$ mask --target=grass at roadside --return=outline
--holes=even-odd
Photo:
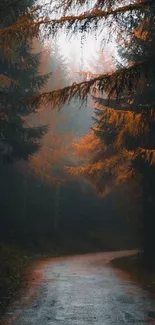
[[[155,271],[151,271],[145,267],[143,262],[142,261],[138,256],[139,255],[135,255],[133,256],[129,256],[120,258],[113,260],[111,264],[116,268],[126,272],[129,273],[132,279],[137,282],[144,288],[153,293],[155,293]]]
[[[5,308],[16,295],[17,292],[20,287],[21,283],[22,277],[23,272],[27,266],[31,263],[32,259],[29,255],[28,257],[25,252],[15,248],[1,244],[0,245],[0,313],[4,313],[2,312],[6,309]]]

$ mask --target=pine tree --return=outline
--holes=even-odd
[[[155,181],[154,178],[154,81],[155,74],[154,67],[154,47],[155,43],[154,34],[154,14],[155,6],[153,1],[147,1],[130,4],[123,7],[115,8],[111,6],[113,1],[106,1],[110,5],[106,12],[102,8],[103,2],[99,4],[98,10],[94,9],[92,15],[84,14],[78,17],[69,17],[76,29],[76,21],[84,21],[83,26],[102,17],[102,19],[108,17],[113,18],[119,27],[119,40],[118,47],[121,48],[121,59],[116,71],[112,73],[100,75],[67,88],[61,92],[52,94],[53,98],[58,102],[57,95],[60,96],[60,101],[63,102],[75,96],[85,99],[89,93],[95,89],[96,92],[101,94],[100,98],[95,99],[98,106],[96,110],[95,131],[95,136],[99,138],[101,142],[98,149],[96,147],[88,164],[79,168],[71,170],[71,172],[84,175],[93,181],[102,193],[104,186],[111,182],[110,187],[116,182],[127,179],[136,174],[140,175],[144,198],[144,218],[143,222],[144,228],[144,248],[146,255],[151,259],[155,246],[153,230],[155,225],[154,222],[154,206],[153,202]],[[102,96],[105,90],[106,98]]]
[[[134,62],[139,65],[142,61],[148,62],[146,74],[143,73],[139,79],[136,91],[130,92],[129,91],[127,99],[125,98],[124,102],[125,108],[132,113],[134,117],[132,125],[130,127],[130,134],[127,133],[124,137],[122,144],[130,150],[134,150],[135,155],[131,163],[134,170],[141,175],[142,196],[143,216],[143,241],[145,257],[149,263],[154,263],[153,256],[155,247],[154,234],[153,230],[155,226],[155,221],[154,217],[155,209],[154,199],[155,191],[155,161],[154,157],[155,152],[154,133],[154,114],[155,96],[154,91],[155,87],[154,68],[155,36],[154,28],[155,24],[154,13],[151,8],[147,8],[140,20],[138,26],[135,27],[133,35],[129,40],[128,53],[125,47],[121,47],[119,52],[123,62],[131,65]],[[135,122],[137,117],[137,126]]]
[[[40,91],[44,86],[49,78],[49,74],[40,76],[39,69],[41,53],[36,54],[32,53],[32,40],[28,39],[26,43],[20,42],[13,44],[10,49],[11,53],[11,57],[9,58],[5,56],[5,50],[1,52],[0,67],[1,65],[1,101],[0,105],[1,109],[0,125],[1,135],[0,139],[1,155],[1,161],[3,162],[18,158],[22,158],[26,159],[36,151],[40,146],[40,140],[47,130],[47,126],[37,127],[29,126],[26,120],[26,118],[29,114],[37,112],[38,105],[29,105],[26,101],[29,97],[38,95]],[[30,9],[34,1],[25,1],[20,1],[17,8],[12,5],[11,10],[8,15],[8,11],[3,11],[4,14],[1,26],[9,26],[16,21]],[[13,4],[13,0],[9,5]]]

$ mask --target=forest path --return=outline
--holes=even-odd
[[[103,325],[119,325],[130,324],[134,325],[155,324],[155,304],[147,292],[132,282],[128,275],[123,272],[113,268],[110,262],[112,259],[123,256],[132,255],[133,251],[117,252],[100,253],[77,256],[54,258],[37,263],[34,269],[30,271],[28,282],[28,288],[22,298],[8,311],[2,324],[9,325]]]

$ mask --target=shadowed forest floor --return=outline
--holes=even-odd
[[[117,268],[121,269],[123,271],[127,272],[134,281],[139,283],[143,288],[154,294],[155,294],[155,272],[153,269],[152,271],[145,267],[145,266],[141,259],[136,255],[132,256],[129,256],[123,257],[116,259],[111,262],[114,267]]]

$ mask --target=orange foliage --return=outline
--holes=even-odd
[[[110,146],[106,146],[92,131],[86,135],[77,142],[73,144],[74,154],[78,157],[80,161],[80,165],[73,167],[66,167],[68,173],[74,176],[79,177],[84,177],[88,181],[96,188],[99,193],[103,195],[107,195],[110,191],[121,184],[126,182],[131,179],[133,172],[130,166],[132,160],[134,156],[134,152],[123,149],[121,150],[116,147]]]
[[[67,142],[68,138],[69,140],[70,135],[60,134],[53,134],[53,137],[51,134],[50,141],[50,147],[44,146],[42,146],[42,147],[38,153],[31,158],[29,166],[30,170],[31,171],[36,174],[37,177],[46,182],[53,185],[59,185],[65,182],[67,178],[63,170],[64,170],[64,162],[67,156],[70,152],[70,146],[69,141]]]
[[[98,138],[94,135],[93,131],[87,134],[83,137],[77,142],[75,143],[73,143],[73,147],[75,155],[80,158],[90,158],[92,153],[95,151],[100,144],[101,143],[99,138]]]

